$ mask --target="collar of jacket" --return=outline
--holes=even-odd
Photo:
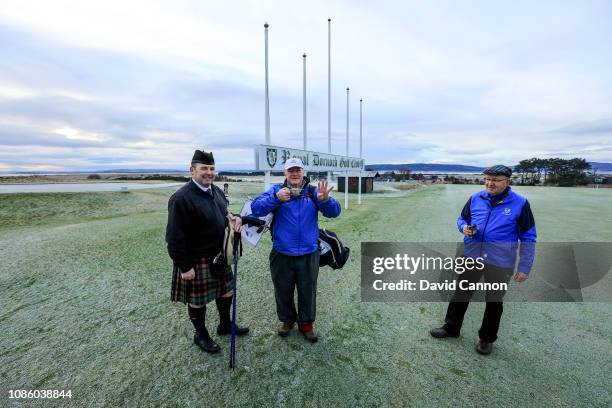
[[[306,177],[304,175],[303,180],[302,190],[307,187],[310,183],[310,180]],[[283,184],[282,187],[286,187],[290,188],[292,187],[289,187],[288,181],[289,180],[285,179]]]
[[[190,189],[195,192],[201,194],[205,196],[212,196],[213,194],[214,188],[214,184],[211,183],[211,185],[208,191],[203,191],[196,183],[193,179],[190,179],[189,183],[190,185]]]
[[[491,196],[484,190],[480,196],[481,198],[486,200],[489,201],[494,204],[498,204],[500,203],[510,196],[511,191],[511,187],[509,185],[502,193],[492,196]]]

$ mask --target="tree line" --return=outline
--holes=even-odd
[[[524,185],[547,184],[555,184],[561,186],[574,186],[587,184],[586,176],[586,172],[591,170],[591,166],[584,158],[575,158],[567,160],[559,158],[542,159],[534,157],[530,159],[522,160],[515,166],[514,171],[520,175],[520,184]]]

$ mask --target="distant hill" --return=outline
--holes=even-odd
[[[368,164],[364,167],[369,171],[401,171],[402,168],[409,168],[413,173],[422,171],[446,173],[459,172],[482,172],[486,167],[471,166],[456,164],[440,164],[418,163],[408,163],[406,164]],[[592,170],[601,173],[608,173],[612,172],[612,163],[590,162]],[[510,166],[514,169],[514,164]]]
[[[592,168],[593,171],[602,172],[612,172],[612,163],[591,162],[590,162],[588,163],[591,164]]]
[[[408,164],[369,164],[365,166],[366,170],[371,171],[399,171],[404,168],[409,168],[413,172],[425,171],[448,172],[482,172],[486,167],[480,167],[463,165],[447,164],[439,164],[417,163],[410,163]]]

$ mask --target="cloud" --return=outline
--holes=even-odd
[[[607,134],[612,135],[612,119],[602,119],[597,121],[584,122],[576,123],[569,125],[556,129],[549,131],[552,133],[579,134],[595,134],[603,133]]]
[[[87,138],[71,138],[67,137],[63,134],[53,131],[46,132],[33,126],[2,126],[0,129],[0,146],[7,147],[5,146],[22,147],[30,146],[53,147],[69,148],[90,147],[103,147],[102,140],[94,140]],[[78,130],[70,129],[78,134]]]
[[[327,17],[332,16],[332,150],[339,154],[345,154],[346,86],[350,86],[349,155],[359,155],[359,98],[364,98],[363,142],[365,162],[448,162],[483,165],[519,160],[530,156],[575,155],[598,161],[612,161],[609,110],[612,100],[612,54],[607,40],[612,33],[606,18],[612,10],[607,3],[567,4],[562,8],[551,2],[523,3],[509,5],[475,1],[458,9],[452,1],[426,5],[382,1],[376,4],[314,1],[303,4],[246,1],[235,4],[182,0],[170,3],[137,1],[126,3],[60,1],[49,3],[24,0],[3,5],[0,28],[0,162],[11,166],[34,150],[43,165],[62,166],[70,170],[118,166],[183,166],[196,146],[214,149],[221,168],[229,166],[248,168],[253,166],[252,146],[264,142],[263,21],[270,21],[270,104],[272,144],[302,147],[302,52],[308,52],[308,147],[314,150],[327,152]]]

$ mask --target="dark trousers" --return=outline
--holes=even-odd
[[[307,324],[315,321],[316,313],[316,294],[320,252],[316,251],[312,253],[298,256],[289,256],[272,249],[270,256],[270,266],[276,302],[277,314],[280,321],[285,322],[296,322],[300,324]],[[297,313],[294,302],[294,293],[297,286],[298,304]]]
[[[502,289],[497,291],[487,291],[485,295],[486,306],[479,334],[480,339],[487,342],[493,342],[497,339],[497,335],[503,311],[503,304],[502,300],[505,293]],[[462,327],[464,316],[469,305],[469,302],[474,292],[473,290],[462,290],[458,286],[448,306],[444,327],[449,333],[458,335]],[[484,274],[484,282],[491,283],[508,283],[513,273],[513,269],[502,268],[487,264],[483,270],[472,269],[461,275],[457,280],[466,280],[472,283],[478,283]]]

